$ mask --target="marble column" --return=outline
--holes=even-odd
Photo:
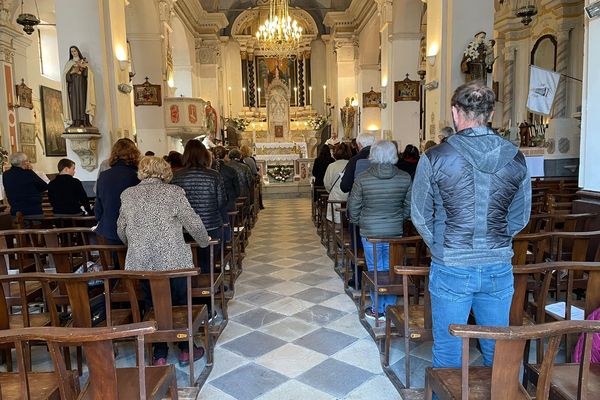
[[[353,35],[340,37],[340,36],[334,38],[337,70],[337,84],[329,96],[334,104],[337,105],[332,111],[337,122],[338,135],[341,137],[345,134],[341,120],[340,108],[345,106],[345,98],[351,99],[357,91],[358,39]],[[353,130],[348,134],[351,136],[346,138],[349,139],[356,137],[357,127],[357,120],[355,120]]]
[[[64,66],[68,60],[70,46],[76,45],[87,59],[94,74],[96,93],[96,110],[93,125],[98,128],[102,136],[98,143],[98,149],[100,161],[108,156],[112,143],[117,137],[133,136],[134,126],[131,94],[119,93],[117,85],[129,82],[128,68],[121,68],[121,64],[117,58],[127,54],[127,47],[125,17],[125,2],[121,0],[79,0],[75,2],[68,0],[55,0],[56,24],[60,66]],[[79,178],[83,180],[95,180],[97,171],[79,171]],[[75,160],[79,159],[67,143],[67,155]]]
[[[504,70],[503,81],[503,94],[502,98],[503,104],[503,113],[502,122],[503,126],[508,127],[508,124],[513,122],[517,124],[516,118],[514,114],[514,84],[515,62],[515,55],[516,49],[513,48],[507,45],[504,51],[504,62],[503,66]]]

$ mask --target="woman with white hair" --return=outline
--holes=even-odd
[[[117,232],[120,239],[128,246],[125,266],[125,270],[142,271],[158,271],[194,268],[191,247],[184,241],[183,227],[201,247],[208,247],[210,239],[202,221],[191,206],[183,189],[169,183],[173,175],[169,164],[163,158],[146,156],[140,161],[137,174],[141,182],[136,186],[126,189],[121,195],[121,206],[117,224]],[[187,303],[186,278],[175,278],[170,281],[172,305],[182,305]],[[153,365],[166,365],[168,348],[166,343],[155,343]],[[180,365],[187,365],[190,361],[187,342],[178,342],[181,351],[179,358]],[[146,309],[153,305],[149,285],[145,282],[141,285]],[[202,357],[204,350],[200,348],[194,350],[194,360]]]
[[[391,141],[379,141],[371,146],[369,159],[370,163],[369,168],[355,179],[347,204],[348,211],[351,222],[359,225],[361,238],[364,248],[365,259],[369,272],[374,270],[374,253],[372,243],[367,242],[368,237],[402,237],[404,221],[410,216],[411,204],[411,178],[409,174],[399,169],[395,166],[398,160],[396,147]],[[379,295],[377,310],[375,310],[374,296],[371,291],[371,305],[365,311],[366,317],[384,319],[386,307],[396,303],[396,295]],[[389,271],[389,243],[378,243],[376,250],[378,271]]]

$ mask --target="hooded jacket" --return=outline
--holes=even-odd
[[[412,190],[411,220],[431,250],[433,262],[449,266],[473,266],[497,263],[511,263],[512,254],[512,238],[528,223],[531,206],[531,183],[524,156],[513,144],[500,137],[492,130],[486,127],[466,129],[449,138],[446,142],[429,149],[419,160]]]
[[[347,208],[351,222],[359,225],[361,237],[381,237],[402,236],[404,220],[410,215],[411,193],[411,180],[410,175],[391,164],[384,164],[372,163],[366,171],[358,176],[355,180],[347,202]]]

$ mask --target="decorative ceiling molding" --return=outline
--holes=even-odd
[[[218,34],[220,30],[224,29],[229,23],[225,14],[223,13],[209,13],[203,9],[199,1],[195,0],[178,0],[175,4],[175,11],[184,25],[188,29],[196,35],[199,34]]]
[[[369,20],[374,16],[377,11],[377,3],[372,0],[353,0],[351,4],[347,10],[343,11],[328,12],[323,20],[323,24],[331,29],[331,33],[334,34],[344,32],[360,32]]]

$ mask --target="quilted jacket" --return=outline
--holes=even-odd
[[[360,226],[360,234],[364,237],[387,237],[402,236],[404,220],[410,215],[411,193],[411,180],[410,175],[391,164],[385,164],[371,163],[368,169],[363,173],[356,177],[348,199],[347,204],[350,220]]]
[[[187,199],[194,210],[201,218],[205,226],[208,231],[222,227],[224,222],[222,216],[227,206],[227,199],[223,180],[218,172],[214,170],[205,168],[185,168],[175,173],[171,183],[184,189]]]
[[[412,221],[431,251],[433,261],[446,266],[472,266],[496,263],[510,263],[513,254],[511,240],[528,222],[531,205],[531,184],[524,156],[515,146],[486,127],[463,130],[449,138],[446,142],[431,148],[420,158],[414,180],[412,192]]]

